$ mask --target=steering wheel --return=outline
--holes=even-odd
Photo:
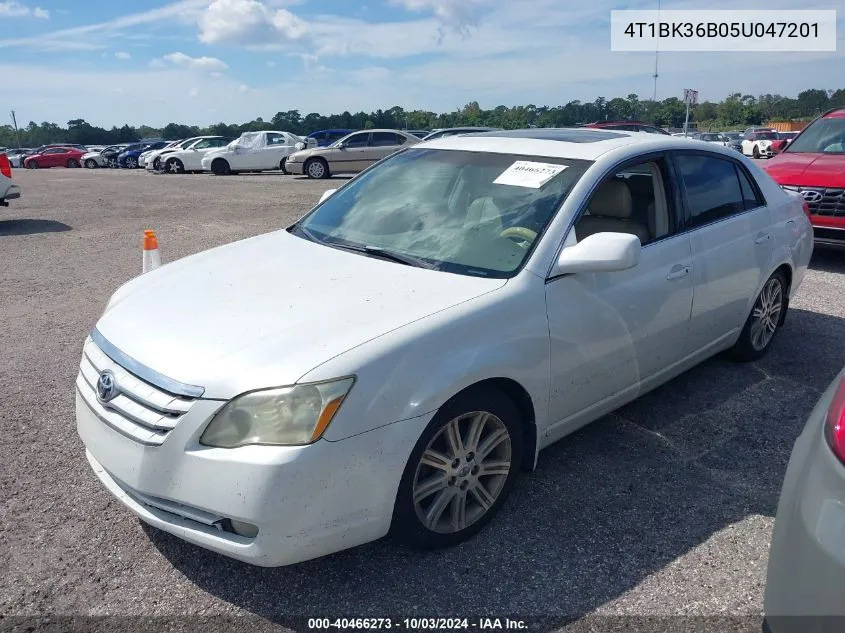
[[[512,239],[520,245],[526,248],[536,239],[537,233],[534,231],[525,227],[519,226],[514,226],[503,230],[498,237]]]

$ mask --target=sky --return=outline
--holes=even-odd
[[[501,105],[561,105],[571,100],[590,101],[635,93],[649,99],[653,92],[654,53],[611,52],[609,30],[611,9],[657,9],[657,0],[316,0],[148,0],[143,3],[107,0],[0,0],[0,123],[15,109],[19,124],[82,118],[94,125],[163,125],[170,122],[204,125],[216,122],[243,122],[289,110],[326,114],[401,106],[408,110],[451,111],[475,100],[485,109]],[[684,87],[698,89],[700,100],[720,100],[730,93],[795,95],[806,88],[845,88],[845,0],[746,0],[741,9],[838,9],[837,52],[795,53],[660,53],[657,98],[682,97]],[[662,9],[738,9],[736,0],[662,0]]]

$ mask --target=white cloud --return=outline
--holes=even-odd
[[[464,33],[470,28],[478,25],[482,14],[485,7],[491,3],[487,0],[391,0],[391,4],[404,6],[407,10],[417,12],[430,12],[445,25],[458,31]]]
[[[115,52],[114,56],[118,59],[123,60],[127,60],[131,58],[131,55],[127,52],[119,51],[121,52]]]
[[[208,4],[208,0],[179,0],[169,4],[143,12],[125,15],[108,21],[54,31],[40,35],[36,38],[18,38],[0,39],[0,47],[31,48],[41,50],[89,50],[104,46],[82,42],[80,36],[91,35],[120,35],[124,29],[163,22],[171,24],[176,23],[190,24]],[[2,5],[21,5],[14,0],[10,2],[0,2],[0,15],[4,15]]]
[[[163,62],[169,62],[176,66],[194,70],[217,71],[221,71],[228,68],[227,64],[218,58],[205,56],[199,57],[192,57],[181,52],[175,52],[165,55],[161,58]]]
[[[31,15],[36,18],[49,19],[49,11],[45,10],[40,7],[31,8],[15,0],[9,0],[0,2],[0,16],[13,18],[16,17],[26,17]]]
[[[273,10],[258,0],[214,0],[201,15],[198,21],[200,41],[207,44],[229,43],[236,44],[257,44],[297,40],[307,32],[307,24],[285,8]]]
[[[30,8],[13,0],[6,2],[0,2],[0,16],[9,17],[21,17],[29,15],[30,11]]]

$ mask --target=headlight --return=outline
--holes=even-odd
[[[306,445],[318,440],[326,430],[354,382],[354,378],[349,377],[329,382],[297,385],[248,393],[233,399],[217,413],[200,438],[200,443],[207,446],[230,448],[256,444],[271,445]]]

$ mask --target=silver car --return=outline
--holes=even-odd
[[[787,470],[776,517],[770,552],[764,607],[767,629],[773,633],[824,633],[845,631],[845,369],[826,390],[811,413],[802,433],[796,441]]]
[[[359,173],[375,163],[404,147],[419,143],[420,139],[414,135],[398,130],[377,129],[354,132],[327,147],[316,147],[298,151],[288,157],[285,164],[286,170],[290,173],[304,175],[316,179],[327,178],[334,174],[349,173]]]

